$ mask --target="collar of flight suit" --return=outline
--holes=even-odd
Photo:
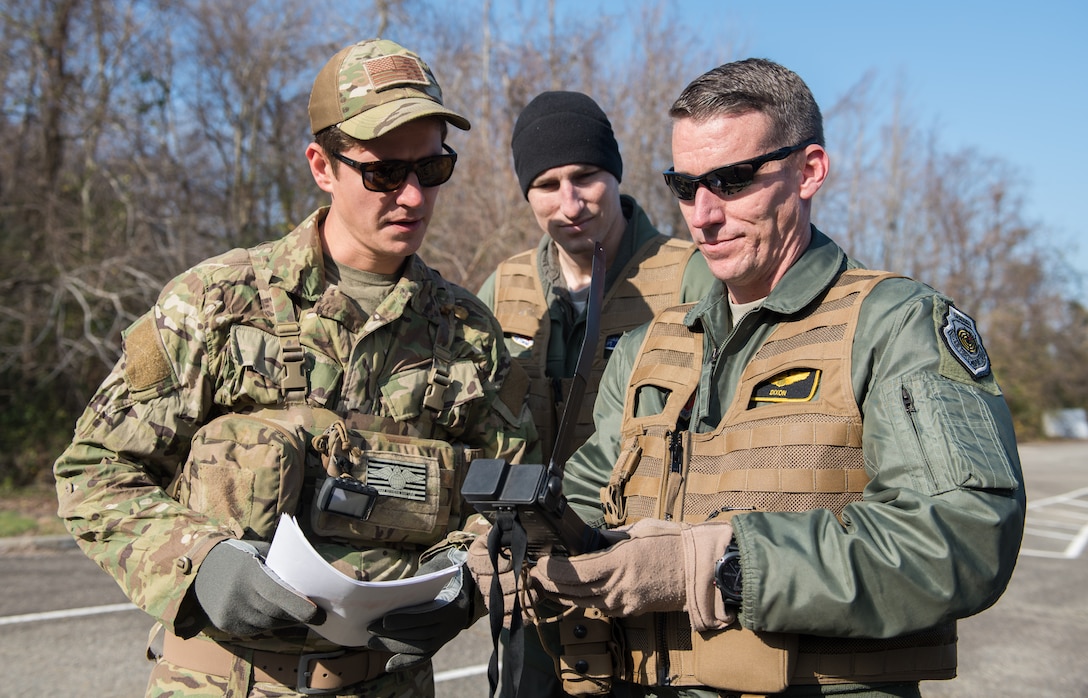
[[[811,226],[812,237],[808,248],[775,286],[764,301],[763,308],[784,315],[792,315],[804,309],[837,278],[847,266],[847,256],[839,246],[815,227]],[[700,326],[713,327],[717,324],[712,321],[713,311],[720,306],[728,306],[725,284],[719,284],[686,314],[684,323],[693,330]]]

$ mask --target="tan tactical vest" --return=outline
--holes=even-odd
[[[649,321],[658,312],[679,302],[685,266],[696,249],[691,243],[658,235],[639,249],[625,267],[617,280],[605,295],[602,310],[600,335],[571,445],[574,450],[593,434],[592,409],[610,350],[618,336]],[[530,378],[529,404],[536,423],[545,463],[550,457],[571,379],[551,379],[546,374],[551,324],[543,286],[539,276],[539,248],[516,255],[500,264],[496,273],[494,292],[494,312],[505,333],[532,339],[531,356],[521,362]]]
[[[626,399],[622,454],[602,495],[609,525],[629,524],[648,517],[696,523],[746,510],[797,511],[826,507],[840,516],[846,504],[859,500],[868,479],[862,459],[862,419],[851,385],[851,349],[862,301],[877,283],[893,275],[884,272],[846,271],[809,315],[777,326],[744,370],[734,400],[717,428],[701,434],[675,428],[699,381],[703,338],[682,323],[689,306],[673,307],[657,317],[648,332],[632,374]],[[753,632],[734,626],[721,632],[693,633],[686,612],[621,618],[625,649],[622,679],[648,685],[699,685],[755,693],[775,693],[792,684],[905,681],[954,677],[956,664],[955,625],[888,640],[854,640]],[[670,391],[662,414],[633,418],[637,392],[646,385]]]

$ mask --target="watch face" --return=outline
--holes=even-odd
[[[739,604],[741,600],[742,583],[739,552],[735,550],[730,550],[718,561],[715,571],[715,582],[722,594],[723,600],[726,604]]]

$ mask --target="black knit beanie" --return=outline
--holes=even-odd
[[[515,124],[511,142],[515,170],[522,192],[526,197],[531,184],[536,177],[550,168],[574,164],[590,164],[601,168],[622,180],[622,162],[618,145],[608,118],[593,99],[582,93],[567,91],[550,91],[539,94],[522,110]]]

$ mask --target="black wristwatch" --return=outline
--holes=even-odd
[[[715,566],[714,583],[718,588],[722,596],[723,603],[727,605],[740,605],[742,600],[742,576],[739,549],[735,542],[731,542],[723,555],[717,562]]]

